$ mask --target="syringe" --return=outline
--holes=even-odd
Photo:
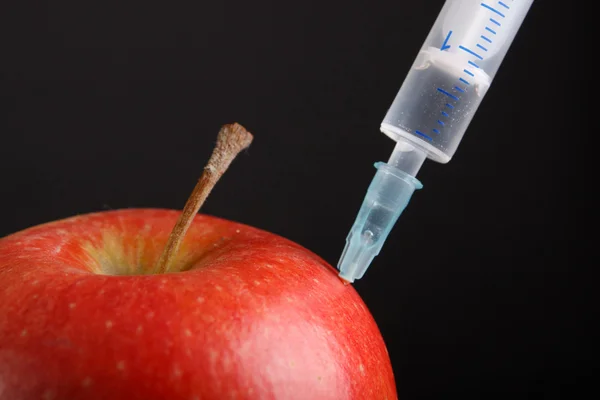
[[[377,171],[346,241],[346,245],[338,264],[339,276],[349,282],[360,279],[379,252],[390,231],[407,205],[414,191],[423,187],[415,177],[426,158],[446,164],[453,156],[475,112],[479,106],[531,5],[534,0],[447,0],[381,125],[381,131],[397,142],[389,161],[376,163]]]

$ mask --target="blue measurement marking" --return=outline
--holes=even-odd
[[[451,32],[450,30],[444,41],[440,49],[442,51],[449,49],[451,46],[447,44],[452,34],[452,30]]]
[[[507,17],[502,12],[485,3],[480,3],[480,5],[503,18]],[[482,56],[466,47],[459,45],[458,48],[481,60],[485,60]],[[459,97],[452,94],[441,88],[437,88],[437,91],[449,97],[454,100],[459,101]],[[442,50],[449,48],[447,44],[452,33],[451,30],[446,37],[442,46]],[[432,138],[420,131],[414,131],[419,135],[432,142]],[[489,18],[489,21],[500,28],[502,24],[493,18]],[[459,86],[454,86],[453,89],[462,93],[466,93],[466,89],[464,89]],[[497,32],[486,25],[485,30],[496,36]],[[508,5],[502,1],[498,1],[498,4],[506,9],[511,9]],[[492,43],[491,39],[483,35],[479,36],[487,43]],[[488,48],[480,44],[476,44],[477,48],[487,52]],[[472,61],[468,61],[468,65],[480,69],[479,65]],[[476,75],[467,69],[462,70],[469,76],[473,77]],[[460,76],[459,81],[468,86],[471,84]],[[451,117],[447,112],[442,110],[441,113],[444,117]],[[444,105],[450,109],[454,109],[454,105],[447,103]],[[437,123],[442,126],[446,125],[443,121],[438,119]],[[433,128],[432,131],[437,134],[441,134],[440,130]]]
[[[437,88],[437,92],[438,91],[453,99],[458,101],[459,99],[458,97],[440,88]]]
[[[429,136],[417,130],[414,132],[421,136],[430,141],[434,140]]]
[[[504,14],[492,7],[484,3],[481,3],[481,6],[485,8],[490,10],[491,11],[504,18],[505,16]]]
[[[472,55],[481,60],[483,60],[483,57],[471,50],[461,45],[460,44],[459,49],[460,49]]]

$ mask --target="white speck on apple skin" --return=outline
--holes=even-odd
[[[251,345],[252,346],[251,342],[249,340],[245,340],[238,348],[238,353],[241,357],[245,357],[249,355],[250,355],[252,349]]]
[[[216,284],[215,289],[220,292],[224,289],[220,286],[218,285],[217,285]]]
[[[236,229],[236,233],[240,233],[240,230],[238,229]]]
[[[173,368],[173,376],[176,378],[180,378],[182,374],[182,372],[178,365],[174,365]]]
[[[254,285],[259,286],[260,284],[260,282],[256,280],[253,281]]]
[[[105,320],[105,325],[107,329],[109,329],[113,326],[113,322],[109,320],[107,320],[106,322]]]
[[[116,368],[121,371],[125,370],[125,361],[122,360],[117,363]]]
[[[57,245],[57,247],[52,250],[52,254],[55,255],[59,255],[62,250],[62,246],[63,248],[64,243],[60,243],[62,244]]]
[[[146,315],[147,320],[148,319],[152,319],[154,317],[155,313],[153,311],[149,311]]]
[[[197,302],[200,303],[204,303],[205,299],[203,297],[199,296],[196,299]]]
[[[268,337],[270,332],[270,329],[269,328],[265,326],[262,330],[262,334],[264,337]]]
[[[319,280],[315,278],[313,278],[313,280],[315,283],[319,283]]]
[[[138,325],[136,329],[136,333],[137,335],[141,335],[143,332],[143,327],[140,325]]]
[[[359,369],[362,375],[363,374],[364,376],[365,372],[364,369],[364,365],[362,363],[359,365]]]
[[[209,359],[213,367],[216,362],[218,357],[218,353],[214,350],[209,350]]]
[[[31,285],[35,286],[36,284],[37,286],[38,282],[39,281],[35,280],[31,282]]]
[[[74,309],[76,307],[76,303],[70,303],[69,306],[70,309]]]
[[[92,383],[92,379],[89,377],[87,377],[82,380],[81,385],[84,387],[90,387]]]
[[[215,320],[214,316],[208,315],[203,314],[202,317],[203,320],[208,323],[213,323]]]
[[[226,354],[224,354],[222,358],[222,360],[223,368],[226,370],[224,371],[229,371],[231,366],[232,362],[231,358]]]
[[[23,337],[27,335],[28,331],[25,329],[21,331],[20,336]]]
[[[184,332],[186,336],[191,337],[192,335],[191,331],[188,329],[187,328]]]

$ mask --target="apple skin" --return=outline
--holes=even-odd
[[[160,209],[129,209],[81,215],[31,228],[0,239],[0,400],[144,399],[199,400],[225,399],[374,400],[397,399],[393,373],[386,347],[374,319],[355,290],[340,280],[335,269],[310,251],[282,237],[238,223],[204,215],[197,215],[185,238],[175,264],[177,272],[157,275],[150,273],[180,212]]]

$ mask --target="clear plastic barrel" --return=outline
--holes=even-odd
[[[475,112],[479,106],[531,5],[534,0],[505,0],[501,1],[483,0],[447,0],[394,101],[381,124],[381,131],[396,141],[407,140],[422,149],[430,159],[443,163],[449,162],[455,152]]]

